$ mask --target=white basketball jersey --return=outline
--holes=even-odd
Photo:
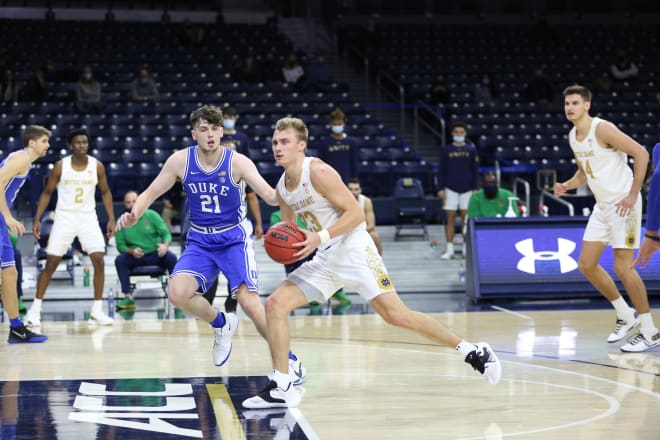
[[[303,163],[301,180],[297,188],[290,192],[286,188],[285,183],[286,171],[280,178],[277,184],[277,190],[282,199],[292,211],[301,216],[309,230],[318,232],[323,229],[326,229],[337,221],[341,214],[329,201],[315,190],[311,182],[310,169],[311,162],[316,158],[313,157],[306,157]],[[334,237],[331,241],[327,243],[326,247],[335,242],[339,237]],[[365,229],[365,222],[363,222],[355,229]]]
[[[365,204],[366,196],[359,194],[357,200],[357,201],[359,205],[363,212],[365,209]]]
[[[81,171],[77,171],[72,168],[71,162],[72,156],[68,156],[62,159],[62,173],[57,187],[58,193],[58,198],[56,210],[65,211],[73,211],[83,213],[96,212],[95,193],[98,181],[97,166],[97,160],[88,155],[88,163],[86,168]]]
[[[605,120],[594,117],[587,135],[583,141],[577,141],[575,126],[569,133],[569,143],[580,166],[587,178],[588,186],[593,193],[597,203],[615,203],[621,200],[629,193],[633,180],[633,173],[627,163],[627,153],[599,144],[596,135],[596,127]]]

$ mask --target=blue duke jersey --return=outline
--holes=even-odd
[[[196,146],[188,147],[186,165],[184,172],[182,184],[187,198],[190,211],[190,220],[192,225],[197,226],[225,228],[239,224],[246,218],[247,210],[245,198],[245,182],[241,180],[238,184],[232,180],[232,157],[234,152],[227,148],[223,148],[223,153],[216,167],[212,171],[207,171],[202,168],[197,160],[196,151]]]
[[[232,158],[235,153],[228,148],[224,148],[217,166],[211,171],[204,170],[197,161],[196,145],[187,148],[187,157],[182,182],[189,206],[191,226],[187,238],[187,245],[176,265],[172,275],[183,274],[194,276],[203,293],[211,286],[221,271],[227,279],[233,296],[241,284],[245,284],[249,291],[258,292],[258,278],[254,253],[251,221],[246,217],[245,186],[244,181],[234,182],[232,178]]]
[[[3,189],[5,193],[6,200],[9,208],[11,208],[16,197],[19,191],[25,182],[28,176],[29,172],[29,167],[28,170],[24,175],[14,177],[9,180]],[[19,154],[27,154],[26,150],[21,150],[10,153],[0,164],[0,168],[4,167],[7,161],[12,155]]]

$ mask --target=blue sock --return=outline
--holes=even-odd
[[[210,323],[212,327],[216,328],[220,328],[224,326],[226,322],[225,318],[224,313],[220,312],[219,311],[215,319]]]
[[[297,359],[297,358],[293,352],[291,351],[289,351],[289,359],[294,360],[292,361],[296,361]]]
[[[10,327],[13,328],[21,327],[23,324],[22,319],[21,321],[20,317],[17,317],[10,320]]]

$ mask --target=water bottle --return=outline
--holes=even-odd
[[[85,287],[89,287],[90,285],[90,270],[89,266],[84,266],[83,282],[83,286]]]
[[[509,218],[514,217],[516,217],[516,214],[513,205],[517,199],[517,197],[509,197],[508,200],[508,208],[504,216],[505,217]]]
[[[458,278],[460,283],[464,283],[465,281],[465,269],[463,264],[461,262],[460,268],[459,266]]]
[[[115,309],[115,299],[113,290],[112,287],[109,291],[107,299],[108,299],[108,316],[110,317],[114,317]]]

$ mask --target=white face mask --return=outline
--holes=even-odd
[[[464,143],[465,141],[465,137],[463,136],[453,136],[453,141],[457,143]]]
[[[333,125],[332,124],[331,129],[334,134],[339,134],[343,133],[344,129],[344,126],[342,125]]]
[[[230,129],[228,130],[234,129],[235,125],[235,120],[231,119],[224,119],[223,122],[223,127],[226,129]]]

